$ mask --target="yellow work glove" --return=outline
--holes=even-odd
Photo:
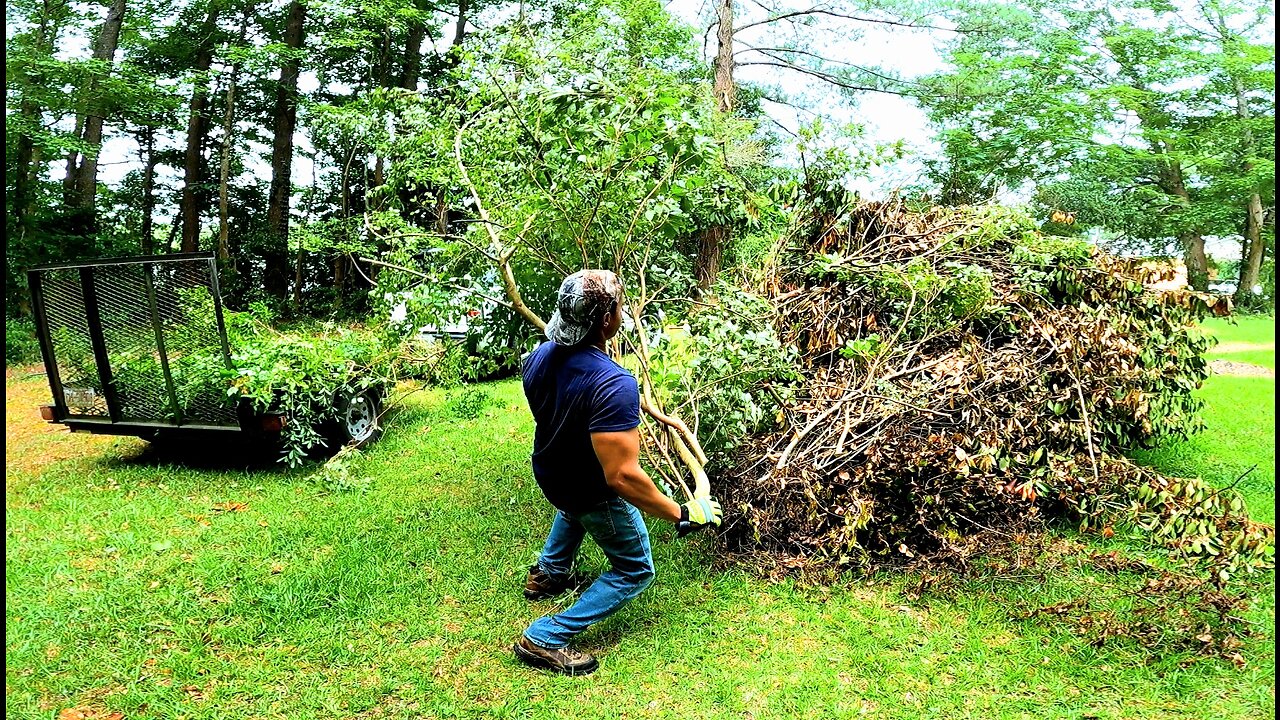
[[[721,525],[722,511],[720,504],[709,496],[705,498],[696,498],[681,506],[681,519],[676,523],[677,537],[682,537],[694,531],[710,525],[717,526]]]

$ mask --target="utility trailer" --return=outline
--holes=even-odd
[[[27,271],[34,319],[53,402],[40,408],[42,418],[80,432],[137,436],[152,441],[183,435],[239,435],[261,440],[277,437],[289,419],[276,412],[255,412],[248,399],[231,397],[227,378],[232,367],[214,254],[210,253],[181,253],[36,266]],[[350,397],[334,398],[339,418],[323,434],[340,443],[368,443],[380,436],[378,417],[383,391],[371,390]]]

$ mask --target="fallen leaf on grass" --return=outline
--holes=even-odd
[[[282,572],[285,568],[285,563],[278,561],[276,561],[271,564],[270,569],[271,574],[278,574]]]
[[[247,510],[247,504],[242,502],[229,502],[216,503],[212,507],[213,511],[228,512],[239,512]]]

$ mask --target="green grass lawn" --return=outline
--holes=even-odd
[[[571,679],[531,671],[516,663],[508,648],[528,622],[566,599],[530,604],[520,594],[526,568],[535,559],[552,515],[528,472],[531,420],[515,381],[488,385],[498,402],[473,421],[451,414],[445,391],[417,392],[368,454],[358,474],[373,478],[367,493],[332,492],[303,473],[244,468],[226,448],[180,463],[136,440],[66,435],[30,419],[48,386],[18,373],[7,379],[6,554],[6,707],[9,717],[54,718],[66,707],[139,718],[1055,718],[1265,718],[1274,711],[1274,574],[1267,577],[1247,618],[1262,631],[1242,649],[1250,662],[1242,671],[1223,661],[1154,656],[1124,641],[1095,646],[1062,622],[1017,619],[1027,610],[1090,590],[1087,575],[1019,583],[912,602],[904,592],[906,579],[892,575],[850,580],[826,589],[757,577],[741,569],[717,570],[711,537],[676,539],[668,524],[650,523],[659,577],[632,605],[582,636],[582,648],[599,654],[603,667],[590,677]],[[1171,473],[1201,473],[1216,483],[1229,482],[1252,463],[1260,467],[1242,483],[1255,516],[1271,520],[1274,495],[1273,379],[1214,378],[1204,387],[1209,433],[1143,456]],[[592,551],[586,569],[602,570],[603,558]]]
[[[1204,418],[1209,429],[1184,441],[1169,442],[1157,450],[1134,453],[1138,460],[1173,475],[1202,477],[1219,486],[1229,485],[1244,473],[1249,472],[1238,485],[1255,519],[1275,525],[1275,378],[1214,375],[1207,379],[1201,395],[1205,402]],[[1243,316],[1233,324],[1217,319],[1205,322],[1205,329],[1218,339],[1218,344],[1207,357],[1251,364],[1274,369],[1275,318],[1264,316]]]
[[[1219,319],[1210,319],[1204,323],[1204,329],[1218,340],[1216,347],[1210,351],[1209,357],[1248,363],[1274,369],[1275,365],[1274,359],[1275,317],[1266,315],[1247,315],[1234,318],[1230,321]]]

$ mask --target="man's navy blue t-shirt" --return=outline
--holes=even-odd
[[[590,433],[626,431],[639,426],[639,394],[636,378],[593,345],[568,347],[547,341],[533,351],[523,364],[523,387],[536,423],[532,464],[535,478],[552,506],[570,513],[580,513],[617,496],[608,486],[591,442]]]

